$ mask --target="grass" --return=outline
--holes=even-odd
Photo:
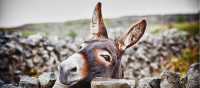
[[[199,62],[199,56],[200,56],[199,52],[199,48],[198,46],[194,48],[187,48],[183,49],[181,55],[179,57],[175,56],[171,57],[170,63],[169,63],[171,68],[170,69],[174,71],[179,72],[181,73],[181,77],[184,77],[189,69],[190,65],[194,63]]]
[[[163,24],[152,25],[151,30],[152,30],[151,33],[156,34],[157,34],[163,31],[163,30],[167,30],[173,28],[175,28],[181,31],[185,31],[192,35],[195,35],[200,34],[200,23],[196,22],[176,22],[178,23]]]
[[[184,22],[180,23],[176,23],[172,24],[172,27],[179,29],[179,30],[188,32],[193,35],[199,34],[200,28],[200,23],[196,22],[192,23],[187,22]]]
[[[37,34],[38,33],[42,33],[43,36],[48,36],[48,32],[42,32],[30,31],[23,31],[21,32],[22,36],[23,37],[27,37],[31,35]]]
[[[169,29],[168,25],[158,24],[156,25],[152,25],[150,29],[152,30],[151,33],[154,34],[158,34],[164,30],[165,30]]]
[[[75,39],[77,35],[77,33],[71,30],[71,31],[66,34],[73,39]]]
[[[65,21],[64,26],[69,29],[82,29],[87,28],[87,25],[89,28],[90,20],[84,19],[79,19],[81,20],[77,20],[66,22]]]
[[[33,32],[31,31],[23,31],[22,34],[23,37],[27,37],[36,33]]]

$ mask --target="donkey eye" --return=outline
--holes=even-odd
[[[111,57],[108,55],[101,55],[106,61],[111,62]]]

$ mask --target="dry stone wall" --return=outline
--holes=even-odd
[[[47,84],[52,85],[51,83],[55,83],[55,77],[51,76],[45,76],[44,78],[40,78],[40,75],[47,73],[52,75],[52,74],[56,75],[57,66],[60,62],[64,60],[78,50],[79,44],[75,41],[67,39],[62,39],[55,36],[48,37],[41,34],[36,34],[25,37],[19,32],[0,32],[0,86],[12,86],[14,88],[13,86],[26,85],[26,82],[30,84],[39,85],[38,87],[42,87],[42,86]],[[152,86],[157,86],[156,82],[160,82],[163,86],[167,86],[168,80],[164,80],[160,78],[155,79],[151,77],[156,75],[161,77],[160,73],[164,70],[161,66],[162,62],[166,60],[168,56],[173,55],[178,56],[181,54],[181,50],[185,48],[190,47],[199,46],[200,39],[200,35],[189,36],[187,32],[179,31],[176,29],[169,29],[171,30],[166,30],[156,35],[147,32],[139,42],[132,48],[128,49],[125,53],[122,58],[122,64],[124,68],[125,79],[131,79],[138,80],[136,82],[136,86],[146,85],[150,83],[152,88]],[[194,88],[198,85],[200,76],[198,75],[199,71],[198,69],[200,65],[192,65],[190,70],[188,71],[188,75],[183,79],[185,83],[187,88]],[[146,84],[137,84],[137,83],[144,80]],[[36,80],[35,83],[31,81]],[[149,80],[153,80],[153,82],[149,81]],[[162,76],[165,78],[167,76]],[[194,85],[195,87],[190,87]],[[51,80],[49,84],[49,80]]]

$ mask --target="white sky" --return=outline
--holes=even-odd
[[[136,15],[155,14],[159,14],[180,13],[197,13],[199,10],[199,6],[200,0],[0,0],[0,27],[5,27],[16,26],[29,23],[56,22],[61,22],[71,20],[79,19],[90,18],[95,5],[97,1],[101,1],[102,2],[103,12],[103,16],[106,18],[121,17],[119,16]]]

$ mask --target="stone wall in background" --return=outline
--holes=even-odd
[[[41,87],[44,83],[44,85],[55,81],[55,74],[53,73],[57,71],[57,65],[75,52],[79,49],[78,46],[80,42],[77,42],[73,40],[65,39],[54,36],[48,37],[42,34],[35,34],[25,37],[19,32],[0,32],[0,86],[6,85],[15,86],[13,84],[24,86],[29,85],[29,84],[35,87]],[[130,79],[142,79],[147,77],[159,76],[163,70],[167,70],[164,65],[170,61],[169,58],[171,56],[180,56],[183,49],[187,48],[198,47],[199,49],[199,44],[200,36],[198,35],[191,36],[186,32],[175,29],[168,29],[170,30],[165,30],[160,33],[156,34],[151,34],[153,33],[146,32],[142,39],[132,48],[128,49],[125,53],[122,58],[122,64],[124,68],[124,72],[125,78]],[[190,75],[193,70],[189,70],[187,77],[189,83],[193,83],[199,81],[199,79],[195,81],[193,79],[193,75]],[[50,72],[44,78],[39,78],[46,72]],[[149,83],[144,79],[142,83]],[[166,83],[161,82],[162,85],[166,85]],[[195,77],[199,77],[196,74]],[[154,88],[153,86],[148,88]],[[162,88],[167,88],[166,86]],[[50,86],[53,84],[49,84]],[[138,85],[144,85],[140,84]],[[167,76],[162,76],[165,77]],[[189,86],[191,85],[186,85]]]
[[[180,78],[180,75],[178,73],[167,71],[162,72],[160,76],[158,77],[146,77],[138,80],[118,79],[108,79],[104,78],[98,79],[94,79],[91,84],[91,87],[94,88],[198,88],[200,85],[200,63],[197,63],[190,66],[190,69],[187,74],[188,75],[183,78]]]
[[[67,57],[73,53],[77,50],[77,46],[75,46],[76,44],[67,40],[62,39],[58,39],[57,37],[50,38],[52,39],[46,37],[41,34],[29,35],[31,36],[26,37],[22,37],[20,33],[14,32],[0,32],[0,58],[1,56],[0,63],[0,79],[6,82],[19,82],[20,78],[19,77],[23,75],[36,76],[44,72],[53,72],[57,70],[57,65]]]

